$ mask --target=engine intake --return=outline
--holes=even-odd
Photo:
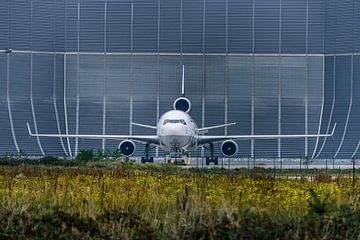
[[[131,156],[135,153],[136,147],[135,143],[132,141],[128,140],[124,140],[119,144],[119,148],[122,154],[126,156]]]
[[[178,110],[188,113],[191,111],[191,104],[190,100],[184,97],[179,97],[181,98],[177,98],[174,102],[173,107],[175,110]]]
[[[221,151],[224,156],[229,157],[236,155],[238,151],[238,145],[235,141],[231,140],[225,140],[221,145]]]

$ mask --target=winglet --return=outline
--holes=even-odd
[[[336,124],[335,122],[333,129],[331,133],[331,135],[332,137],[334,133],[336,128]]]
[[[182,65],[182,77],[181,92],[181,97],[184,97],[185,95],[185,91],[184,86],[185,88],[185,82],[184,84],[185,80],[184,75],[185,74],[184,65]]]
[[[30,126],[28,122],[25,124],[27,124],[27,128],[30,136],[32,136],[32,134]]]

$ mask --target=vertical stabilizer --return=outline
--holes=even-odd
[[[181,97],[184,97],[185,95],[185,80],[184,76],[185,72],[184,69],[184,65],[182,65],[182,76],[181,91]]]

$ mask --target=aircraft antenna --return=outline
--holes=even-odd
[[[184,65],[182,65],[182,79],[181,92],[181,96],[184,97],[185,95],[185,91],[184,86],[185,88],[184,83],[185,79],[184,78],[185,71],[184,70]]]

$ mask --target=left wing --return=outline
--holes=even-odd
[[[302,134],[296,135],[298,134],[290,135],[242,135],[214,136],[203,136],[199,135],[198,138],[198,143],[197,141],[198,146],[205,145],[205,144],[214,143],[226,140],[246,140],[265,139],[269,139],[290,138],[304,138],[329,137],[333,136],[336,126],[336,122],[335,124],[331,133],[332,134]]]
[[[148,143],[156,145],[159,145],[159,140],[158,136],[154,135],[99,135],[69,134],[36,134],[32,133],[28,122],[27,125],[28,131],[30,136],[35,137],[54,137],[63,138],[61,137],[68,138],[77,138],[98,139],[103,139],[122,140],[126,140],[124,139],[132,140],[136,142],[144,143]]]

